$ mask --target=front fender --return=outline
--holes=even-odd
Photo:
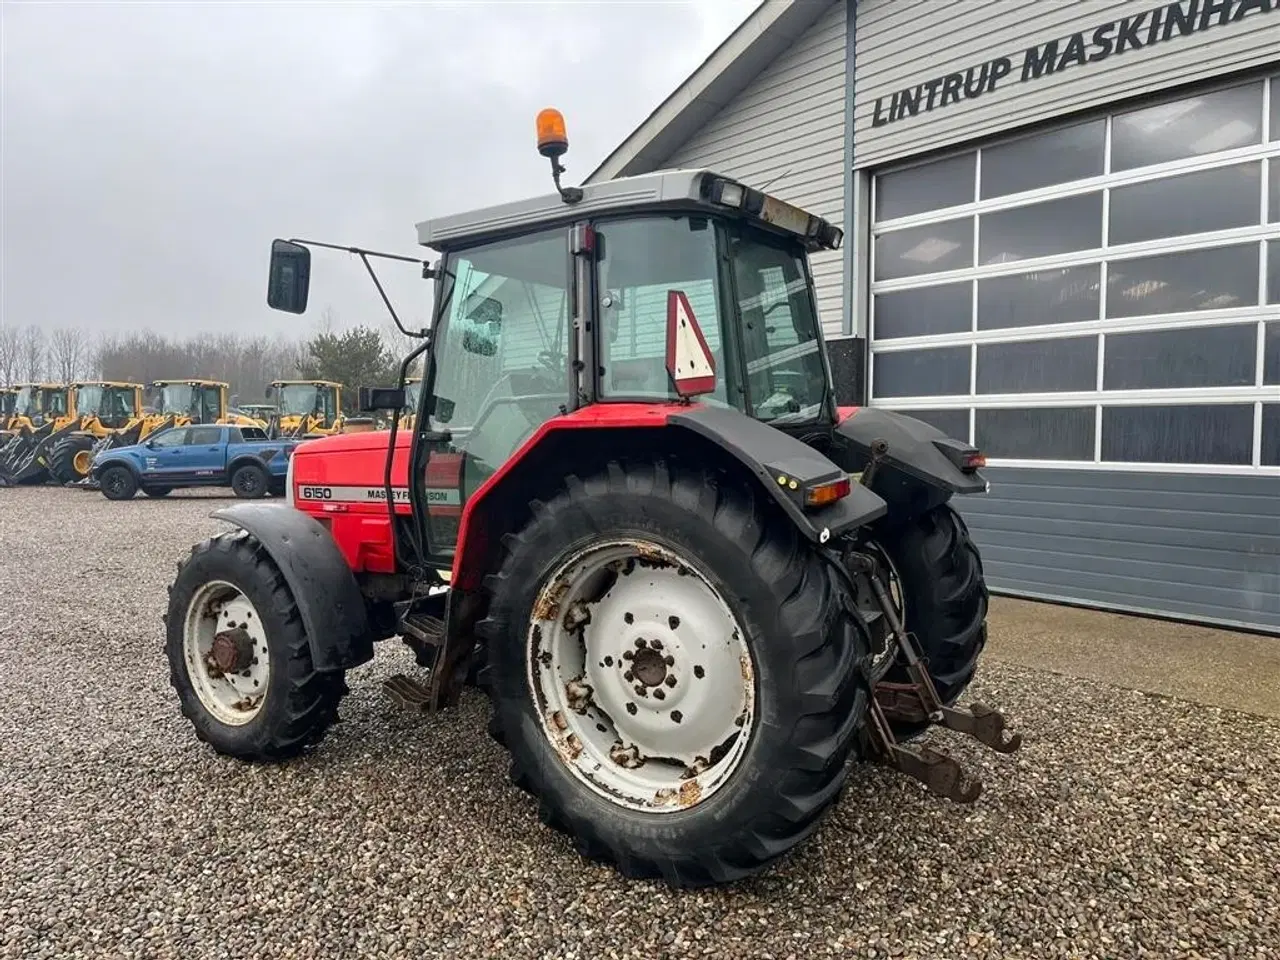
[[[348,670],[373,658],[373,641],[364,600],[354,576],[336,543],[325,527],[310,516],[289,506],[247,502],[227,506],[214,511],[210,516],[229,522],[251,534],[262,544],[283,575],[293,596],[310,642],[313,662],[318,671]]]
[[[127,455],[115,455],[96,458],[91,466],[90,473],[94,479],[100,479],[102,473],[107,469],[113,466],[123,466],[130,470],[136,477],[141,478],[143,472],[139,464]]]
[[[877,408],[861,408],[842,419],[834,433],[832,455],[847,471],[858,472],[864,471],[872,460],[872,444],[882,440],[886,446],[870,485],[887,500],[896,504],[921,498],[942,501],[954,494],[983,493],[987,488],[987,479],[979,472],[961,470],[941,449],[949,445],[956,449],[973,450],[968,445],[957,441],[927,423],[903,414]]]

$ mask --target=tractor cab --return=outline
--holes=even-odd
[[[754,421],[793,432],[833,429],[837,415],[808,264],[809,253],[839,248],[843,234],[835,225],[730,178],[705,170],[674,170],[579,188],[561,188],[547,196],[419,223],[419,242],[442,256],[427,272],[436,280],[436,307],[425,382],[418,392],[414,432],[409,498],[422,522],[419,537],[431,565],[452,567],[459,509],[551,419],[597,405],[603,418],[641,403],[663,411],[691,403],[743,413]],[[275,241],[268,302],[281,310],[304,308],[310,273],[309,248],[299,243]],[[552,127],[540,131],[540,148],[556,168],[561,133]],[[399,411],[410,395],[383,390],[385,407]]]
[[[0,387],[0,427],[6,426],[8,420],[12,415],[14,409],[17,391],[16,388]]]

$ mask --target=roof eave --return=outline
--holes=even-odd
[[[584,183],[595,183],[660,169],[678,148],[755,79],[779,55],[816,22],[836,0],[764,0],[743,23],[586,178]]]

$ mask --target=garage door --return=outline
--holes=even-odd
[[[987,560],[993,588],[1012,593],[1280,631],[1280,77],[1240,81],[1135,106],[879,173],[873,179],[870,396],[872,404],[910,412],[988,451],[992,491],[961,505]]]

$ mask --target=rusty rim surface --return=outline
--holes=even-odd
[[[570,772],[599,795],[625,808],[656,813],[678,812],[704,801],[723,787],[741,763],[756,723],[756,668],[740,625],[730,607],[700,569],[664,545],[641,540],[610,540],[578,549],[544,583],[534,606],[528,633],[528,683],[544,734]]]
[[[224,581],[212,581],[200,587],[193,596],[184,623],[184,659],[195,693],[206,710],[222,723],[235,726],[250,722],[259,712],[266,697],[270,667],[265,631],[255,607],[237,587]]]

